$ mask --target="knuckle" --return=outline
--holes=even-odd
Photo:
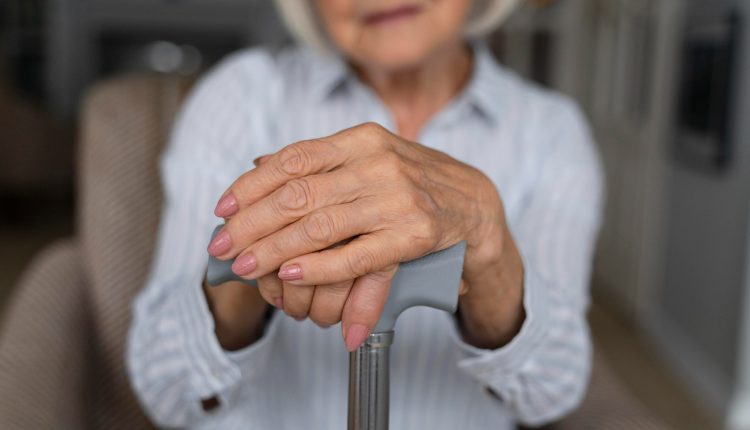
[[[409,225],[409,232],[414,245],[431,249],[437,243],[437,239],[439,235],[439,221],[433,216],[434,212],[433,208],[434,202],[426,193],[418,192],[405,193],[401,196],[400,203],[402,206],[401,211],[403,218]]]
[[[350,273],[358,277],[373,271],[377,261],[373,253],[368,250],[363,249],[356,252],[350,253],[346,259],[346,264]]]
[[[385,177],[393,179],[398,178],[402,175],[403,163],[400,157],[396,154],[392,152],[386,152],[380,156],[379,164],[379,169]]]
[[[245,216],[239,215],[241,216],[236,216],[228,220],[225,227],[234,241],[240,240],[247,235],[247,232],[251,232],[256,231],[256,226],[254,221],[251,217]]]
[[[363,136],[370,145],[383,148],[387,146],[388,141],[387,137],[390,133],[380,124],[373,122],[366,122],[357,127],[357,131]]]
[[[281,209],[288,210],[302,210],[310,206],[312,201],[312,188],[308,180],[304,178],[300,178],[289,181],[281,190],[278,201]]]
[[[296,319],[301,319],[309,317],[309,302],[302,300],[299,298],[294,298],[294,296],[289,296],[285,291],[284,298],[284,312]]]
[[[433,237],[437,234],[438,223],[433,215],[434,211],[430,207],[432,203],[429,199],[419,194],[412,196],[412,206],[410,209],[414,216],[415,223],[418,231],[421,237]]]
[[[402,189],[402,192],[398,193],[396,201],[402,209],[406,212],[411,215],[415,215],[419,212],[419,208],[416,196],[412,189],[406,188],[408,189]]]
[[[416,219],[427,214],[430,211],[427,207],[428,203],[425,199],[425,197],[421,191],[410,186],[400,187],[401,192],[399,192],[395,198],[395,202],[404,213],[410,218]]]
[[[268,285],[268,282],[265,282],[260,279],[259,278],[258,283],[259,293],[266,302],[273,305],[274,304],[274,300],[278,293],[274,288]]]
[[[253,246],[253,252],[257,255],[262,255],[267,264],[270,261],[277,261],[284,258],[287,254],[288,247],[287,246],[287,240],[282,239],[280,240],[273,240],[263,239]]]
[[[271,258],[278,258],[285,255],[286,247],[283,246],[283,241],[278,240],[274,240],[265,246],[265,251],[258,254],[265,255]]]
[[[323,212],[315,212],[306,217],[303,223],[303,230],[307,237],[313,242],[317,244],[320,243],[328,244],[334,241],[336,233],[336,224],[333,218],[330,214]]]
[[[373,121],[369,121],[364,123],[357,127],[362,132],[374,135],[381,134],[386,129],[379,124]]]
[[[313,307],[310,311],[308,316],[312,321],[318,325],[323,326],[330,326],[336,324],[341,321],[341,313],[330,310],[321,309],[317,307]]]
[[[420,216],[412,229],[412,232],[416,239],[425,245],[430,246],[436,242],[436,237],[437,227],[435,221],[430,217],[424,216]]]
[[[280,167],[283,173],[290,176],[296,176],[304,174],[310,166],[311,162],[309,155],[303,148],[303,142],[299,142],[288,146],[282,149],[279,155],[279,161]]]

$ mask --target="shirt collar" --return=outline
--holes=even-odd
[[[469,104],[489,120],[498,123],[503,115],[503,100],[507,100],[507,81],[504,76],[506,72],[498,65],[486,44],[475,40],[471,44],[474,54],[474,66],[470,80],[460,97],[465,97]]]
[[[472,41],[470,45],[474,54],[474,66],[470,80],[462,92],[457,97],[465,100],[482,115],[492,122],[498,122],[501,116],[506,83],[503,76],[506,72],[498,65],[486,44],[480,41]],[[311,91],[317,102],[323,102],[349,80],[354,78],[348,65],[343,58],[337,55],[320,53],[310,50],[309,52],[313,66],[310,71],[311,85]]]
[[[316,51],[310,50],[308,52],[310,56],[309,60],[312,64],[310,71],[311,92],[316,101],[323,102],[334,93],[337,88],[344,84],[346,80],[350,78],[351,72],[348,65],[339,55],[320,53]]]

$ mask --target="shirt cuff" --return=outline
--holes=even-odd
[[[230,404],[235,390],[240,382],[246,382],[262,369],[270,353],[269,340],[276,328],[278,319],[275,314],[262,337],[252,344],[241,350],[230,352],[223,349],[215,334],[214,320],[202,288],[184,288],[177,302],[178,320],[182,328],[183,340],[182,344],[191,370],[190,382],[196,394],[201,400],[218,397],[223,406]]]
[[[458,367],[483,385],[492,386],[494,381],[503,381],[508,376],[522,371],[546,338],[549,310],[545,281],[541,279],[524,259],[523,303],[525,311],[525,318],[520,330],[509,343],[498,349],[485,349],[474,347],[463,340],[454,316],[450,315],[452,320],[450,335],[455,344],[465,353],[466,358],[459,360]]]

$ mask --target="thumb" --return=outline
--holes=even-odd
[[[361,276],[355,280],[342,313],[342,332],[347,350],[351,352],[358,348],[367,338],[378,321],[385,305],[392,280],[396,272],[398,265],[394,265],[388,268]]]

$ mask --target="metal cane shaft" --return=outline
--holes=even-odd
[[[389,422],[389,360],[390,348],[393,338],[393,331],[371,334],[362,346],[350,353],[349,386],[349,405],[348,430],[387,430]]]

